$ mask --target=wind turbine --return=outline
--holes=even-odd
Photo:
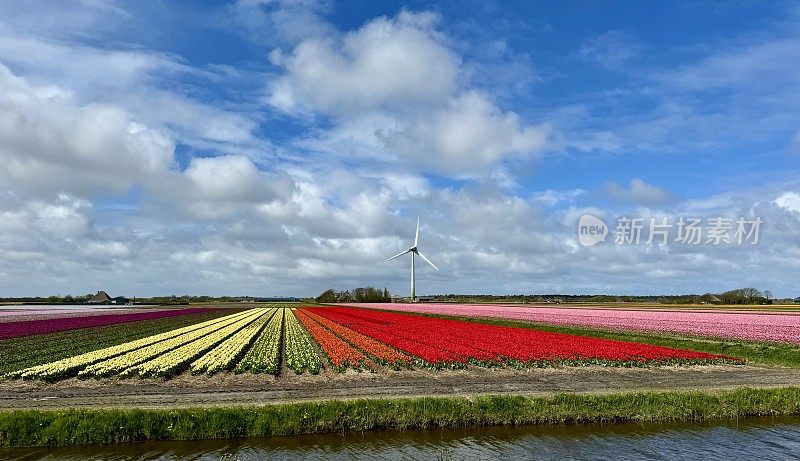
[[[415,257],[419,256],[436,270],[439,270],[429,259],[419,252],[418,248],[419,228],[420,220],[418,215],[415,237],[413,246],[408,249],[393,256],[387,259],[386,262],[411,252],[411,303],[415,302]]]

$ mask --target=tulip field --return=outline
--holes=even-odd
[[[125,378],[169,378],[181,373],[212,375],[219,373],[292,374],[317,373],[326,368],[338,373],[349,369],[374,371],[382,367],[400,370],[416,367],[432,369],[461,368],[470,366],[501,367],[583,366],[593,364],[620,366],[671,364],[702,364],[738,361],[732,357],[647,344],[542,331],[535,329],[493,325],[403,313],[353,307],[258,307],[224,315],[102,348],[6,373],[5,379],[41,380],[50,382],[76,377],[80,379]]]
[[[199,313],[210,310],[199,308],[187,308],[183,309],[74,309],[68,310],[62,309],[55,313],[51,313],[31,311],[0,311],[0,339],[20,337],[38,334],[49,333],[141,321],[181,316]]]
[[[374,304],[351,304],[351,306],[414,313],[426,313],[478,318],[492,318],[518,320],[536,323],[659,333],[675,333],[718,338],[800,344],[800,315],[795,313],[757,312],[749,313],[699,310],[679,310],[575,308],[508,305],[472,305],[420,303],[416,304],[378,303]]]
[[[469,322],[355,308],[338,307],[334,308],[307,308],[309,312],[324,318],[395,348],[413,358],[417,364],[430,367],[461,367],[469,364],[485,366],[509,365],[514,366],[549,366],[555,364],[570,364],[577,365],[594,363],[603,364],[678,363],[707,362],[726,358],[705,353],[681,350],[651,345],[545,332],[523,328],[489,325]]]

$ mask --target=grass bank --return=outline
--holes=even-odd
[[[787,416],[800,414],[800,387],[771,389],[745,389],[713,392],[645,392],[602,395],[564,394],[548,397],[513,396],[441,397],[311,402],[250,407],[167,410],[116,409],[44,411],[23,410],[0,413],[0,447],[60,446],[115,443],[137,441],[182,440],[321,433],[338,433],[384,429],[409,429],[501,425],[544,425],[601,423],[725,420],[761,416]]]

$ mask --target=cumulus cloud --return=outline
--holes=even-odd
[[[189,65],[181,58],[167,53],[140,49],[99,47],[70,41],[58,41],[51,38],[10,33],[4,31],[0,17],[0,64],[12,68],[19,75],[23,75],[32,84],[55,89],[72,98],[75,104],[83,106],[93,104],[122,107],[136,120],[172,137],[181,143],[199,149],[217,149],[229,153],[252,153],[254,157],[264,157],[271,153],[271,143],[254,135],[257,125],[256,116],[237,109],[237,105],[229,103],[224,107],[203,100],[191,91],[182,91],[167,82],[172,79],[188,78],[200,81],[229,81],[233,79],[227,69],[213,66],[199,68]]]
[[[289,176],[262,172],[249,158],[242,156],[218,156],[205,158],[193,158],[184,172],[171,174],[172,180],[167,183],[161,182],[150,186],[154,192],[170,199],[191,216],[200,219],[216,220],[226,218],[236,213],[247,211],[253,212],[260,206],[266,206],[278,199],[290,198],[294,189],[294,184]]]
[[[320,113],[333,117],[336,122],[329,135],[322,136],[325,146],[350,151],[354,144],[367,146],[358,150],[379,151],[384,149],[410,167],[447,174],[459,174],[481,172],[509,156],[539,152],[544,148],[549,132],[548,125],[528,125],[518,114],[501,110],[486,93],[468,86],[459,57],[447,43],[447,38],[435,28],[439,17],[429,12],[415,13],[403,10],[394,18],[380,17],[339,38],[313,39],[303,40],[289,52],[275,51],[270,55],[273,63],[282,67],[285,72],[271,83],[270,104],[289,113]]]
[[[0,169],[1,187],[34,195],[43,194],[53,196],[61,193],[84,194],[101,191],[122,192],[144,178],[165,171],[170,167],[174,146],[171,140],[162,134],[134,121],[129,114],[119,107],[100,104],[77,105],[67,90],[52,86],[34,86],[23,78],[15,75],[0,62]]]
[[[527,154],[541,150],[545,145],[549,128],[545,126],[524,126],[515,113],[502,114],[484,95],[474,92],[469,92],[462,95],[428,117],[415,118],[407,128],[382,132],[378,135],[388,148],[410,164],[423,166],[430,170],[457,173],[479,170],[494,164],[506,156],[513,154]]]
[[[436,17],[429,13],[416,14],[404,11],[395,18],[382,17],[371,21],[340,39],[306,39],[287,54],[272,53],[273,62],[285,68],[287,74],[275,82],[270,103],[289,112],[304,106],[334,114],[344,115],[379,109],[405,110],[419,105],[426,106],[446,100],[455,89],[459,59],[442,41],[434,29]]]

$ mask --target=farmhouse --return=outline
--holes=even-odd
[[[129,299],[123,296],[113,297],[115,298],[110,297],[105,291],[98,291],[95,295],[91,297],[88,301],[89,304],[98,304],[105,305],[109,304],[118,305],[126,305],[132,303]]]
[[[111,302],[110,296],[104,291],[98,291],[95,295],[88,300],[88,303],[93,304],[107,304]]]

